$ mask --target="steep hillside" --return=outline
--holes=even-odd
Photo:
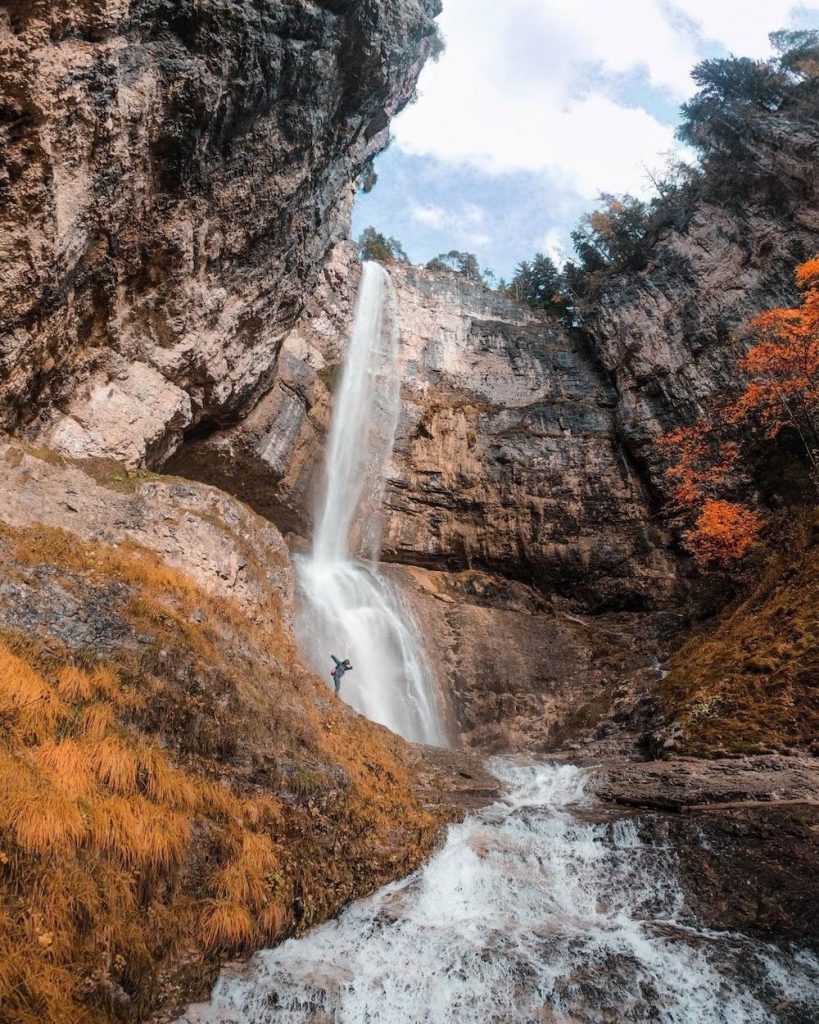
[[[812,515],[790,528],[783,549],[772,554],[754,585],[715,621],[696,629],[670,663],[670,672],[657,689],[666,723],[658,738],[660,749],[702,756],[800,748],[819,754],[819,525]]]
[[[466,779],[419,762],[420,752],[351,712],[303,668],[291,634],[293,579],[287,552],[276,529],[230,498],[200,484],[130,475],[114,463],[76,465],[14,443],[0,445],[0,1018],[14,1022],[140,1020],[204,993],[220,960],[274,941],[335,914],[346,901],[412,869],[427,853],[451,810],[439,802],[450,778]]]

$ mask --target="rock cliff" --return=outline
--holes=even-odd
[[[7,3],[2,16],[5,163],[4,308],[0,424],[67,455],[112,457],[128,465],[162,468],[218,486],[244,500],[301,544],[308,538],[319,466],[361,270],[345,234],[355,180],[387,137],[389,119],[407,100],[433,40],[437,0],[218,5],[75,1],[59,18],[47,3]],[[793,301],[791,267],[819,247],[816,162],[819,134],[800,103],[757,115],[739,201],[717,181],[705,181],[688,208],[654,240],[640,269],[597,274],[580,302],[581,326],[573,329],[458,276],[396,264],[391,270],[403,352],[403,409],[385,491],[384,558],[403,565],[462,734],[477,742],[555,744],[571,721],[593,727],[627,681],[647,673],[686,611],[687,572],[657,521],[663,463],[653,443],[661,432],[694,418],[711,395],[733,390],[744,322],[764,308]]]
[[[385,491],[384,559],[435,569],[483,569],[610,608],[661,603],[674,588],[673,567],[663,548],[663,535],[651,524],[647,497],[619,439],[615,413],[617,395],[580,334],[460,276],[396,265],[390,267],[401,339],[403,387],[402,413]],[[310,518],[314,485],[360,272],[350,248],[340,247],[327,267],[325,279],[284,344],[273,388],[244,422],[183,446],[169,465],[174,471],[217,482],[287,528],[303,535]]]
[[[666,539],[652,520],[650,504],[618,434],[615,391],[582,335],[458,275],[392,265],[391,272],[402,353],[403,400],[395,447],[386,483],[383,556],[392,567],[422,629],[430,663],[451,708],[453,730],[465,743],[486,749],[546,749],[579,734],[590,734],[609,713],[617,713],[658,680],[658,657],[668,653],[667,637],[680,628],[675,603],[682,589]],[[331,408],[352,316],[360,267],[350,246],[339,246],[299,322],[284,343],[272,389],[243,422],[185,442],[168,465],[175,473],[213,482],[245,500],[290,533],[296,545],[307,539]]]
[[[712,396],[733,393],[739,385],[736,362],[747,342],[749,320],[768,309],[797,304],[793,275],[794,266],[819,252],[819,134],[816,98],[810,91],[775,113],[758,110],[749,129],[745,160],[736,164],[734,181],[705,179],[691,208],[682,210],[649,249],[644,269],[597,275],[580,304],[585,331],[616,392],[619,433],[651,489],[662,492],[662,460],[653,443],[660,434],[698,418]]]
[[[11,0],[0,10],[0,130],[3,145],[0,307],[0,428],[22,430],[67,453],[114,456],[131,465],[159,465],[187,431],[242,417],[269,387],[281,344],[320,274],[331,243],[346,233],[355,182],[373,155],[386,145],[390,118],[409,99],[432,42],[439,0],[232,3],[150,0],[72,0],[67,5]]]

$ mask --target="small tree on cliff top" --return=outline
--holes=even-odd
[[[797,267],[796,280],[804,296],[799,308],[775,309],[762,314],[751,323],[757,342],[738,363],[748,382],[739,398],[716,409],[704,421],[666,434],[659,443],[672,459],[665,475],[671,487],[670,508],[694,523],[685,536],[685,543],[700,565],[726,564],[744,557],[754,546],[765,522],[762,516],[743,502],[726,500],[726,492],[739,492],[742,479],[753,468],[754,454],[766,457],[773,442],[786,432],[795,439],[813,486],[819,487],[819,257]]]
[[[409,259],[401,243],[395,238],[386,236],[372,227],[367,227],[360,236],[357,243],[360,258],[366,261],[389,262],[399,262],[408,263]]]
[[[511,282],[505,288],[506,294],[535,308],[547,309],[559,306],[559,298],[562,283],[561,274],[553,260],[545,254],[537,252],[531,261],[523,261],[517,267]]]
[[[426,269],[436,271],[448,270],[459,274],[476,283],[483,283],[484,277],[477,256],[471,253],[451,249],[448,253],[442,253],[430,260],[426,265]]]

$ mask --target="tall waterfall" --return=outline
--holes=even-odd
[[[400,405],[399,340],[397,319],[389,275],[379,264],[365,262],[341,384],[337,392],[326,459],[323,502],[310,556],[296,561],[304,604],[298,621],[301,644],[314,670],[330,678],[331,654],[350,659],[354,669],[343,678],[342,697],[363,714],[411,740],[432,744],[444,742],[434,697],[413,620],[400,595],[376,568],[380,546],[381,506],[385,476],[393,446]]]

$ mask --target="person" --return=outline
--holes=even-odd
[[[352,670],[353,666],[348,659],[340,660],[335,655],[331,655],[336,667],[332,670],[331,675],[334,681],[335,689],[335,694],[338,696],[340,690],[341,680],[346,672]]]

